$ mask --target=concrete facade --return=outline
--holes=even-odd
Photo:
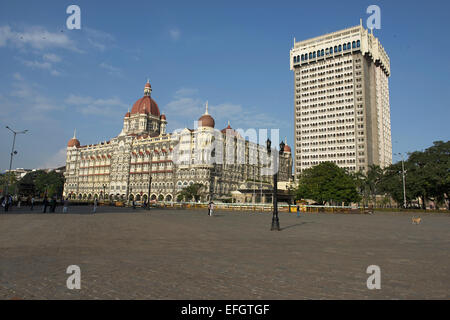
[[[385,167],[392,163],[392,153],[389,92],[390,60],[379,41],[373,34],[361,25],[300,42],[294,42],[294,46],[290,51],[290,68],[294,73],[294,116],[295,122],[294,169],[296,178],[304,170],[325,161],[331,161],[351,172],[366,171],[369,165],[376,164]]]

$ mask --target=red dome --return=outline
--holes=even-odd
[[[74,147],[74,146],[78,148],[79,146],[80,148],[80,143],[78,139],[74,138],[70,139],[67,145],[67,147]]]
[[[284,148],[284,152],[289,152],[290,153],[291,152],[291,148],[286,144]]]
[[[161,120],[166,120],[166,117],[163,113],[161,116]]]
[[[145,85],[145,87],[150,88],[151,88],[151,86],[149,82],[148,81]]]
[[[227,124],[229,125],[225,128],[221,130],[222,133],[227,135],[238,136],[238,132],[231,128],[230,123]]]
[[[160,113],[159,108],[156,102],[149,96],[145,96],[135,102],[132,108],[131,113],[132,114],[136,114],[141,113],[150,114],[159,117]]]
[[[128,111],[125,115],[125,117],[130,117],[131,113],[129,112]]]
[[[209,127],[214,128],[215,124],[215,121],[209,114],[205,114],[201,116],[198,121],[199,123],[199,127]]]

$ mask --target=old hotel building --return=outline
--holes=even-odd
[[[390,60],[378,39],[361,25],[299,42],[294,42],[294,46],[290,51],[290,69],[294,71],[294,89],[295,149],[294,162],[296,179],[303,170],[325,161],[330,161],[350,171],[367,170],[369,165],[376,164],[382,167],[390,165],[392,161],[392,153],[388,78],[390,74]]]
[[[250,190],[271,189],[272,176],[266,175],[264,169],[268,165],[261,160],[267,155],[266,147],[246,140],[228,124],[226,128],[219,130],[215,129],[215,121],[209,113],[207,103],[205,112],[198,120],[198,127],[194,129],[187,128],[175,133],[166,133],[167,120],[165,115],[161,114],[158,106],[151,96],[152,86],[147,82],[144,89],[144,96],[135,102],[130,112],[126,113],[123,120],[123,128],[119,135],[110,140],[91,145],[82,146],[75,135],[67,144],[67,154],[64,191],[63,195],[72,199],[106,199],[124,200],[128,199],[147,200],[150,193],[150,200],[167,201],[176,201],[178,193],[187,186],[196,183],[203,184],[201,200],[206,201],[230,198],[231,192],[239,190]],[[287,144],[279,161],[279,181],[289,181],[292,175],[292,160],[290,148]],[[258,191],[253,193],[247,201],[258,202],[270,201]]]

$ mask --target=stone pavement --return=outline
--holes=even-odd
[[[280,299],[450,299],[450,216],[443,214],[422,214],[423,224],[411,225],[412,214],[400,213],[377,213],[373,215],[334,214],[304,214],[298,219],[295,214],[280,213],[281,232],[270,231],[271,213],[215,212],[214,216],[208,218],[206,210],[154,210],[147,212],[142,209],[99,207],[97,214],[90,214],[91,208],[71,207],[69,214],[53,214],[31,213],[25,208],[8,213],[0,213],[0,299]],[[381,269],[381,290],[368,290],[366,285],[368,265],[378,265]],[[81,290],[68,290],[66,268],[70,265],[78,265],[81,269]]]

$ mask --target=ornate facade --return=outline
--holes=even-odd
[[[198,119],[198,126],[194,129],[185,129],[172,133],[166,133],[167,120],[165,115],[161,114],[158,106],[151,96],[152,86],[147,82],[144,89],[144,96],[136,101],[131,110],[125,114],[121,133],[111,140],[92,145],[81,145],[75,135],[68,143],[65,175],[64,196],[73,199],[97,199],[124,200],[130,199],[147,200],[150,193],[150,200],[165,201],[176,201],[180,190],[197,182],[202,185],[201,194],[201,201],[218,200],[231,197],[231,192],[243,188],[271,188],[272,177],[268,168],[274,163],[279,163],[279,181],[290,181],[292,169],[291,148],[286,145],[283,153],[276,162],[267,158],[266,146],[248,141],[229,126],[221,130],[215,129],[215,121],[209,113],[207,103],[205,113]]]

